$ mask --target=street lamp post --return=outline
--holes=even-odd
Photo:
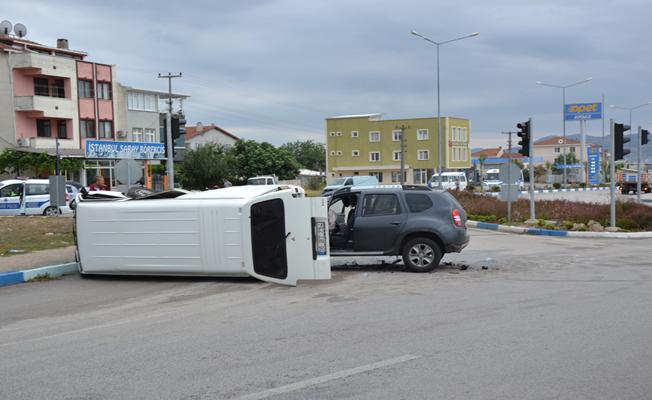
[[[456,38],[440,42],[435,41],[412,30],[411,34],[420,38],[436,46],[436,60],[437,82],[437,121],[438,125],[437,140],[438,168],[438,173],[439,181],[438,186],[441,190],[442,184],[442,132],[440,98],[440,84],[439,51],[440,44],[441,45],[473,37],[478,36],[480,32],[475,32],[471,34]]]
[[[641,175],[640,171],[641,157],[641,142],[640,131],[638,132],[637,155],[637,202],[641,203]],[[625,110],[629,112],[629,116],[630,136],[632,135],[634,128],[632,125],[632,114],[634,110],[647,106],[652,104],[652,102],[648,102],[632,107],[625,107],[614,105],[610,105],[610,108]]]
[[[563,175],[563,186],[565,189],[567,179],[566,166],[567,162],[566,137],[566,122],[564,112],[566,97],[565,95],[566,89],[577,85],[591,81],[593,79],[590,77],[583,80],[573,83],[566,85],[558,85],[546,83],[539,81],[536,82],[537,85],[545,86],[562,89],[562,111],[563,133],[563,158],[564,162]]]

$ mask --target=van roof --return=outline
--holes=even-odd
[[[191,200],[198,199],[252,199],[268,193],[285,190],[299,191],[298,187],[286,185],[245,185],[243,186],[233,186],[225,188],[210,190],[199,192],[190,193],[177,197],[177,199],[189,199]]]
[[[461,172],[457,171],[458,172],[444,172],[440,175],[444,176],[449,176],[466,175],[465,172]],[[439,176],[439,174],[436,174],[436,173],[432,176]]]

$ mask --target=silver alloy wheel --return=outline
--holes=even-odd
[[[58,210],[53,206],[49,206],[44,210],[44,214],[45,216],[49,216],[58,215]]]
[[[408,255],[411,262],[416,266],[423,267],[431,264],[434,260],[435,254],[433,250],[429,245],[423,243],[419,243],[410,248]]]

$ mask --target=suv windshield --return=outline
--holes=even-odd
[[[343,185],[346,179],[347,178],[339,178],[335,180],[329,185]]]

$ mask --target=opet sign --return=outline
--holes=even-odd
[[[578,120],[599,119],[603,119],[602,112],[602,103],[585,103],[569,104],[565,104],[564,109],[564,116],[565,120]]]

